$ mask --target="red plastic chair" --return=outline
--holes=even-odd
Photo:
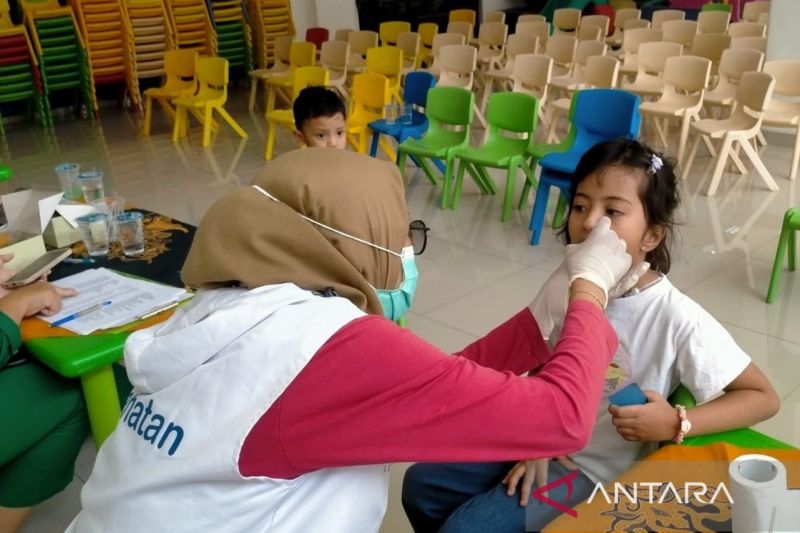
[[[605,4],[595,4],[592,8],[592,14],[599,15],[605,15],[609,17],[609,22],[608,35],[613,35],[615,30],[614,24],[615,20],[615,12],[611,5]]]
[[[307,29],[305,36],[305,41],[313,43],[319,52],[323,43],[329,41],[329,29],[322,27],[313,27]]]

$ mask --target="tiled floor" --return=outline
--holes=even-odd
[[[794,445],[800,445],[800,291],[800,273],[784,274],[776,304],[763,303],[782,216],[787,207],[797,205],[797,183],[788,181],[789,136],[769,135],[771,144],[762,155],[782,190],[770,194],[756,175],[726,175],[716,198],[703,197],[709,157],[700,157],[686,185],[680,236],[674,247],[673,282],[717,317],[771,378],[784,402],[780,414],[757,428]],[[210,204],[221,195],[249,182],[262,167],[265,130],[263,115],[245,112],[245,90],[238,90],[229,106],[235,118],[251,135],[242,142],[225,126],[208,150],[199,146],[199,129],[193,128],[190,140],[173,145],[165,118],[157,110],[150,138],[139,136],[136,115],[103,108],[102,119],[93,123],[64,117],[56,121],[56,137],[21,121],[6,126],[7,138],[0,146],[1,159],[15,170],[12,186],[59,187],[52,166],[67,160],[106,172],[107,191],[121,194],[134,204],[197,224]],[[418,261],[421,276],[417,299],[408,324],[418,334],[446,350],[454,351],[492,328],[530,301],[547,275],[562,259],[563,247],[552,233],[544,233],[540,246],[530,247],[527,226],[529,208],[517,213],[505,224],[500,222],[501,197],[480,197],[468,183],[460,211],[442,211],[436,204],[438,192],[414,167],[410,168],[407,197],[411,217],[425,219],[432,228],[428,250]],[[95,453],[88,442],[78,460],[75,482],[64,493],[37,508],[23,531],[27,533],[61,531],[78,510],[80,488],[90,473]],[[393,467],[392,494],[382,533],[410,531],[399,504],[399,488],[404,466]],[[278,154],[293,147],[289,134],[281,130],[276,150]]]

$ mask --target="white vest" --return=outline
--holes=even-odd
[[[164,324],[132,334],[125,346],[125,362],[135,391],[124,406],[120,424],[99,451],[92,475],[81,493],[82,511],[66,531],[79,533],[168,532],[377,532],[386,508],[388,489],[388,468],[380,465],[324,469],[289,480],[241,476],[238,467],[240,450],[251,429],[320,348],[342,326],[364,314],[345,298],[322,298],[291,284],[265,286],[255,290],[223,289],[200,293],[192,304]]]

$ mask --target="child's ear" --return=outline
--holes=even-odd
[[[658,246],[666,236],[666,226],[660,225],[653,225],[647,229],[642,242],[642,250],[648,253],[658,247]]]
[[[305,141],[305,139],[301,131],[296,129],[295,134],[295,138],[299,145],[303,147],[306,147],[307,145]]]

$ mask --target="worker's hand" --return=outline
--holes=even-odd
[[[567,246],[565,260],[571,286],[578,278],[587,281],[601,289],[607,302],[609,290],[617,284],[630,269],[632,258],[626,251],[626,244],[611,228],[611,220],[607,217],[601,217],[584,242],[577,244],[571,244]]]
[[[27,286],[12,290],[0,300],[0,309],[18,323],[25,317],[40,313],[49,316],[57,313],[61,310],[63,298],[78,295],[76,290],[69,288],[62,288],[43,281],[38,281]]]
[[[558,269],[553,272],[543,285],[534,299],[528,306],[535,318],[543,337],[552,339],[552,332],[555,327],[563,322],[568,304],[569,276],[567,270],[566,263],[562,262]]]

